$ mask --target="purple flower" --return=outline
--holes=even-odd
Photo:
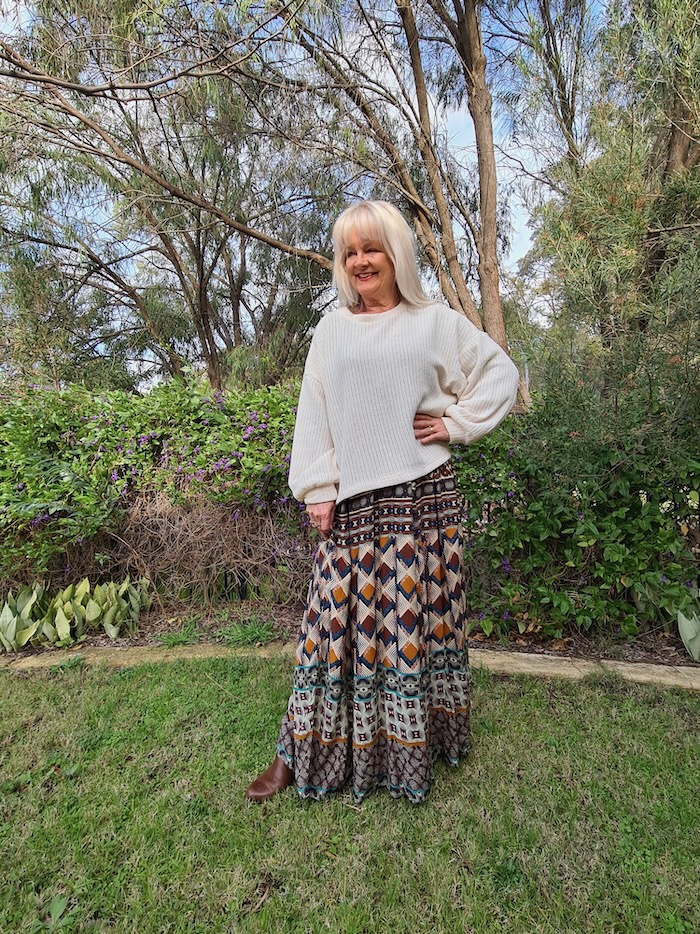
[[[505,611],[502,616],[503,620],[507,620],[510,619],[510,615],[509,611]]]
[[[667,583],[667,579],[665,575],[661,575],[660,581],[662,585]]]
[[[510,574],[512,569],[508,557],[504,556],[501,563],[503,569],[506,574]]]
[[[514,496],[515,495],[513,491],[508,491],[507,496],[508,499],[512,499]]]
[[[16,489],[18,492],[24,490],[25,486],[25,484],[23,483],[18,483],[16,487]]]
[[[113,471],[110,477],[110,479],[114,482],[115,482],[119,479],[117,470]]]
[[[512,458],[514,454],[514,450],[516,450],[512,447],[510,448],[509,448],[506,455],[508,459]]]

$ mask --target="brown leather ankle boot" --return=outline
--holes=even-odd
[[[246,794],[247,799],[251,801],[261,801],[270,798],[279,791],[294,783],[294,773],[278,755],[273,762],[248,788]]]

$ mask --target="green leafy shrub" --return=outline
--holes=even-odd
[[[461,487],[468,501],[466,558],[472,614],[485,633],[503,633],[512,628],[560,637],[567,626],[612,629],[630,637],[643,625],[669,625],[693,602],[692,589],[698,573],[697,562],[678,529],[697,522],[700,462],[689,456],[690,440],[672,434],[662,416],[635,427],[633,406],[613,416],[575,384],[561,387],[565,406],[552,395],[538,404],[530,415],[509,422],[478,444],[456,452],[455,461]],[[694,425],[682,427],[692,437]]]
[[[61,393],[34,391],[13,400],[3,399],[0,415],[0,533],[4,536],[0,572],[6,581],[42,576],[55,583],[72,574],[147,574],[164,593],[194,598],[234,595],[251,586],[275,601],[303,588],[309,568],[305,516],[291,498],[287,478],[298,386],[273,387],[224,397],[192,384],[170,383],[141,398],[116,391],[97,398],[74,388]],[[632,636],[640,625],[668,625],[691,606],[697,563],[678,529],[697,528],[700,463],[691,456],[699,428],[694,406],[677,404],[678,417],[667,417],[677,391],[668,380],[652,408],[630,388],[610,403],[579,364],[546,380],[550,387],[527,417],[513,418],[478,444],[454,450],[454,463],[468,504],[466,565],[472,614],[485,632],[503,633],[514,627],[558,637],[566,627],[615,629]],[[122,554],[96,547],[111,533]],[[20,619],[12,640],[32,639]]]
[[[112,581],[105,584],[96,584],[92,589],[88,578],[75,585],[71,584],[50,598],[41,584],[23,588],[16,597],[10,591],[0,613],[0,642],[6,651],[17,651],[30,643],[35,646],[64,646],[83,639],[88,632],[103,628],[110,638],[115,639],[123,629],[133,632],[138,624],[141,609],[150,607],[149,581],[143,579],[134,584],[128,578],[119,585]]]

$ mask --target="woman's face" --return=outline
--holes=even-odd
[[[359,295],[362,301],[381,304],[398,300],[394,267],[380,242],[373,239],[366,239],[353,229],[345,250],[345,267],[351,283]]]

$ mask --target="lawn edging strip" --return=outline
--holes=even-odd
[[[469,653],[471,665],[501,675],[526,675],[538,677],[578,680],[597,675],[614,674],[628,681],[700,692],[700,667],[689,667],[652,664],[601,659],[597,660],[470,648]],[[64,665],[79,656],[85,664],[121,668],[181,660],[248,657],[269,658],[281,655],[293,656],[295,648],[295,641],[248,648],[232,648],[212,643],[167,648],[160,646],[104,647],[84,647],[67,650],[52,650],[34,654],[13,656],[6,654],[0,657],[0,669],[26,672]]]

